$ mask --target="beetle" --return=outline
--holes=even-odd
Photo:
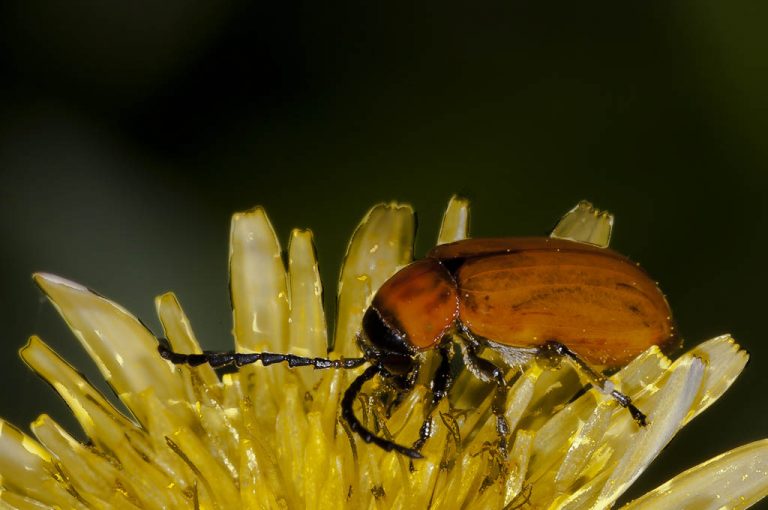
[[[349,369],[369,365],[345,390],[340,412],[352,431],[364,441],[416,459],[430,434],[431,419],[428,415],[413,446],[407,447],[376,435],[358,421],[352,406],[365,383],[378,375],[404,393],[412,386],[425,353],[436,349],[441,358],[432,383],[432,409],[449,392],[453,379],[450,360],[458,350],[466,368],[482,381],[496,385],[492,408],[496,421],[500,449],[504,452],[509,429],[503,414],[508,385],[502,368],[480,355],[483,348],[497,351],[507,368],[521,368],[536,358],[550,361],[555,366],[566,359],[597,388],[626,408],[639,426],[646,426],[646,416],[602,374],[621,367],[653,345],[668,351],[678,341],[668,301],[655,282],[636,264],[613,250],[571,240],[549,237],[467,239],[434,247],[423,259],[411,263],[394,274],[378,289],[364,314],[357,342],[363,357],[346,359],[312,358],[280,353],[205,352],[201,354],[179,354],[159,345],[162,357],[176,364],[223,366],[241,366],[259,361],[265,366],[285,361],[290,367],[311,366],[317,369]]]

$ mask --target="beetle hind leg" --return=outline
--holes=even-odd
[[[647,417],[640,409],[636,407],[629,396],[615,389],[613,383],[604,376],[593,369],[576,354],[566,346],[556,341],[549,341],[540,348],[539,354],[557,364],[562,359],[567,359],[582,374],[588,378],[593,386],[603,393],[610,396],[622,407],[627,409],[636,423],[643,428],[647,425]]]

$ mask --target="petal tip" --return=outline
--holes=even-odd
[[[74,290],[83,291],[89,291],[85,286],[59,276],[50,273],[38,272],[33,274],[33,281],[44,291],[51,287],[67,287]]]
[[[232,215],[232,222],[236,223],[244,219],[251,217],[267,217],[266,211],[263,206],[257,205],[243,211],[237,212]]]
[[[18,351],[19,355],[24,359],[25,357],[25,353],[31,349],[43,342],[37,335],[31,335],[28,339],[24,346],[21,347]]]

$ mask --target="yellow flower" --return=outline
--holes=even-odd
[[[726,335],[697,346],[673,362],[653,347],[612,378],[649,415],[650,425],[640,429],[614,401],[593,390],[568,403],[583,385],[569,367],[552,372],[534,363],[513,380],[505,413],[513,432],[507,461],[498,454],[488,391],[464,373],[434,414],[434,432],[424,448],[425,459],[414,461],[361,442],[339,418],[340,395],[360,369],[315,371],[310,368],[246,366],[221,378],[209,367],[176,366],[159,357],[156,338],[135,318],[119,306],[81,286],[52,275],[37,274],[36,281],[53,302],[131,414],[124,415],[36,336],[20,352],[25,362],[50,383],[68,404],[90,440],[86,445],[75,440],[50,417],[42,414],[31,426],[35,439],[0,421],[0,506],[20,509],[57,508],[323,509],[594,508],[610,507],[679,430],[723,394],[746,364],[747,355]],[[259,208],[233,216],[229,256],[236,350],[290,352],[306,356],[325,356],[327,343],[321,288],[310,232],[296,230],[291,235],[286,269],[278,240],[263,210]],[[412,260],[413,213],[409,206],[385,204],[374,207],[360,224],[349,245],[340,280],[334,356],[359,356],[354,340],[372,292],[397,269]],[[625,508],[746,508],[768,493],[768,440],[745,445],[683,473]],[[373,381],[365,387],[356,413],[381,435],[409,445],[418,435],[428,390],[420,383],[387,418]],[[201,352],[190,325],[173,293],[155,300],[165,335],[176,352]],[[448,242],[467,236],[468,204],[460,199],[451,200],[437,241]],[[611,227],[604,216],[584,227],[561,222],[559,235],[596,236],[606,243]]]

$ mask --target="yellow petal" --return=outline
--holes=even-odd
[[[106,456],[98,454],[94,448],[83,445],[70,436],[52,419],[46,415],[41,415],[32,425],[32,429],[39,441],[56,459],[63,478],[73,485],[71,486],[89,506],[96,508],[136,509],[142,507],[141,498],[132,492],[131,474],[118,468],[117,464],[109,461]]]
[[[165,488],[174,478],[163,472],[161,467],[146,460],[154,457],[149,438],[143,430],[116,411],[107,400],[78,373],[35,336],[19,353],[32,369],[52,384],[73,411],[80,424],[96,446],[107,453],[131,475],[130,482],[133,486],[131,493],[144,503],[152,501],[152,505],[171,506],[185,499],[180,493]],[[123,398],[129,408],[141,408],[145,414],[144,421],[148,426],[153,416],[145,399],[135,399],[124,393]],[[182,419],[185,423],[190,416],[184,415]]]
[[[690,413],[686,418],[686,423],[705,410],[724,394],[746,366],[749,359],[749,354],[741,348],[730,335],[722,335],[694,347],[685,355],[702,359],[707,365],[707,369],[704,374],[701,391]],[[685,357],[681,357],[676,363],[680,363]]]
[[[681,474],[640,498],[622,507],[625,510],[674,510],[688,508],[699,510],[715,510],[724,508],[736,510],[747,508],[768,495],[768,440],[761,440],[737,448],[703,463]]]
[[[437,241],[437,244],[443,244],[465,239],[469,234],[469,219],[470,213],[469,204],[469,200],[454,195],[450,199],[446,210],[443,217]]]
[[[230,291],[232,300],[235,343],[236,350],[243,352],[287,352],[288,342],[288,297],[285,270],[282,259],[280,246],[273,229],[263,209],[258,207],[249,211],[233,215],[231,224],[229,264],[230,276]],[[251,406],[244,406],[242,411],[254,413],[246,419],[265,423],[273,422],[276,411],[274,397],[268,389],[281,387],[285,380],[285,371],[277,367],[267,370],[257,364],[241,367],[236,377],[242,382],[245,394],[261,405],[257,413]]]
[[[626,452],[605,484],[596,504],[598,508],[609,506],[622,494],[669,441],[684,423],[685,418],[689,411],[700,388],[704,370],[704,364],[699,358],[689,357],[687,363],[681,363],[670,376],[669,380],[650,409],[648,416],[650,423],[646,428],[638,432],[638,437],[630,441]]]
[[[609,246],[614,219],[613,215],[605,211],[600,211],[587,201],[582,201],[562,217],[551,233],[551,237],[591,244],[604,248]]]
[[[293,230],[289,247],[289,276],[290,304],[289,327],[289,352],[308,357],[324,357],[328,349],[325,316],[323,306],[323,294],[311,231]],[[296,370],[306,389],[311,388],[319,379],[322,374],[309,368]]]
[[[55,469],[51,462],[50,455],[39,443],[5,421],[0,420],[0,472],[2,476],[0,480],[0,485],[9,491],[23,497],[28,497],[48,505],[59,505],[70,508],[85,508],[54,478]]]
[[[570,448],[561,463],[555,478],[555,485],[558,493],[562,493],[572,486],[586,466],[591,457],[599,446],[602,439],[609,426],[615,404],[607,399],[610,397],[603,397],[603,399],[587,421],[583,424],[570,442]]]
[[[355,231],[349,244],[342,268],[339,282],[337,320],[334,351],[342,356],[351,357],[359,356],[359,350],[355,341],[356,336],[359,331],[363,312],[368,305],[370,295],[400,267],[410,262],[413,256],[412,251],[415,226],[413,210],[410,206],[393,203],[376,205],[368,212]],[[360,292],[361,283],[366,286],[368,293]]]
[[[20,355],[30,368],[36,372],[56,390],[70,408],[86,434],[93,440],[97,442],[110,438],[114,441],[121,441],[122,429],[136,429],[135,425],[112,406],[109,401],[70,365],[56,354],[53,350],[37,337],[33,336],[29,340],[26,346],[20,350]]]
[[[39,273],[34,276],[35,281],[50,299],[99,368],[102,374],[118,395],[125,393],[138,393],[153,386],[161,399],[178,399],[184,396],[181,382],[174,370],[158,356],[156,339],[138,320],[121,307],[80,285],[49,274]]]
[[[280,245],[273,229],[263,209],[258,207],[249,211],[233,215],[231,224],[229,265],[230,271],[230,286],[233,308],[235,342],[238,351],[249,352],[267,350],[273,352],[286,352],[288,347],[287,334],[288,300],[285,270],[282,259]]]
[[[201,349],[192,330],[191,325],[178,300],[171,291],[155,298],[155,303],[157,313],[164,331],[165,336],[174,350],[181,353],[202,353]],[[177,366],[184,374],[187,381],[187,389],[192,384],[191,379],[195,377],[200,379],[200,385],[215,387],[219,381],[213,369],[207,365],[202,365],[191,370],[187,367]]]

